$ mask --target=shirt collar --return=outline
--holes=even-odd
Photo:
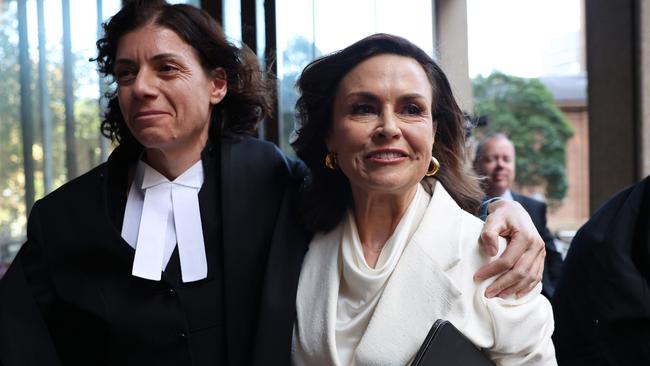
[[[175,180],[171,181],[142,160],[139,160],[136,169],[136,182],[141,189],[145,190],[151,187],[164,183],[171,183],[199,189],[202,186],[204,177],[203,172],[203,168],[201,160],[198,161],[179,176]],[[139,177],[140,181],[137,180]]]
[[[507,189],[499,198],[503,199],[504,200],[513,201],[514,199],[514,198],[510,189]]]

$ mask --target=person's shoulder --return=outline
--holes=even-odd
[[[127,167],[138,159],[142,149],[141,145],[127,142],[119,145],[113,150],[106,161],[100,164],[81,175],[72,179],[40,200],[44,203],[51,201],[56,202],[60,200],[67,200],[71,198],[76,201],[80,201],[84,199],[90,199],[89,194],[95,194],[104,187],[108,178],[108,174],[115,174],[124,172]]]
[[[228,154],[230,162],[237,164],[243,164],[253,172],[272,171],[280,170],[288,173],[299,180],[303,179],[307,173],[307,169],[303,162],[298,159],[290,157],[279,149],[274,143],[260,139],[254,136],[242,134],[227,134],[222,137],[222,143]]]
[[[482,230],[484,226],[484,221],[461,208],[445,191],[442,197],[446,202],[446,215],[456,218],[449,222],[455,222],[447,230],[457,231],[457,236],[461,259],[461,263],[466,273],[473,273],[483,266],[489,263],[494,258],[487,255],[481,248],[479,243]],[[478,284],[473,281],[470,275],[469,280],[466,285],[468,288],[483,289],[493,281],[493,278],[484,283]],[[505,248],[506,244],[505,239],[500,237],[499,240],[499,253],[495,258],[499,256]]]
[[[81,201],[87,199],[87,196],[93,192],[96,192],[101,185],[106,173],[106,163],[103,163],[81,175],[69,181],[48,194],[38,201],[38,204],[43,206],[63,204],[68,205],[71,203]]]
[[[85,211],[87,215],[95,215],[101,207],[108,182],[108,175],[125,173],[127,168],[139,155],[141,148],[136,146],[129,146],[122,144],[115,148],[106,161],[62,185],[36,202],[32,211],[39,210],[53,217],[63,217],[74,212],[76,217],[82,217]]]
[[[592,216],[578,232],[576,238],[587,236],[595,240],[600,240],[606,233],[622,230],[621,225],[631,227],[636,223],[637,216],[641,215],[650,216],[650,176],[638,183],[624,189],[608,199]]]
[[[460,237],[461,243],[464,247],[471,247],[478,248],[477,242],[483,227],[484,223],[481,219],[462,209],[447,191],[445,187],[439,182],[437,182],[432,203],[433,203],[444,209],[444,220],[448,220],[455,223],[452,227],[445,228],[448,230],[457,230]]]
[[[465,237],[474,238],[478,238],[484,226],[484,222],[479,218],[460,208],[457,213],[462,219],[462,227],[461,234]]]
[[[650,175],[638,183],[624,189],[608,199],[601,207],[597,209],[592,218],[596,220],[609,217],[614,216],[622,210],[627,208],[631,209],[639,207],[644,203],[644,200],[650,200]]]
[[[280,157],[285,155],[275,144],[269,141],[261,139],[256,136],[247,134],[227,133],[222,136],[221,141],[225,147],[241,150],[245,150],[256,153],[265,153]]]

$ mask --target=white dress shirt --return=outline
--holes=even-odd
[[[509,201],[514,201],[514,198],[510,189],[508,189],[498,198]]]

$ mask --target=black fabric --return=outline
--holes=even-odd
[[[650,177],[619,193],[606,202],[578,232],[571,244],[553,300],[553,304],[556,326],[553,338],[559,363],[564,366],[639,365],[650,365],[650,240]]]
[[[563,261],[561,255],[557,249],[554,242],[554,238],[547,226],[547,205],[543,202],[512,192],[513,199],[521,204],[529,214],[538,232],[544,241],[546,252],[545,263],[542,281],[542,294],[549,299],[554,295],[555,289],[560,276]]]
[[[248,137],[231,136],[222,139],[219,147],[207,146],[203,154],[206,179],[199,195],[208,263],[208,279],[185,284],[181,282],[177,252],[173,255],[161,281],[150,281],[130,275],[135,251],[120,237],[122,216],[126,199],[126,173],[139,154],[127,147],[118,147],[106,163],[63,186],[34,205],[28,224],[28,238],[0,284],[0,365],[207,365],[288,364],[290,359],[291,331],[295,314],[295,296],[300,266],[310,237],[297,224],[294,200],[304,173],[303,166],[284,157],[274,145]]]

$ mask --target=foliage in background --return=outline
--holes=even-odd
[[[487,116],[487,125],[476,130],[478,136],[493,132],[501,132],[507,134],[514,143],[516,151],[516,181],[518,185],[531,187],[545,186],[547,198],[551,204],[556,204],[564,198],[567,190],[566,167],[566,142],[573,134],[573,128],[555,104],[553,94],[539,79],[526,79],[507,75],[495,71],[487,77],[480,76],[473,80],[473,88],[476,116]]]
[[[3,244],[21,242],[24,238],[26,220],[25,195],[25,178],[23,164],[21,119],[20,110],[20,67],[18,55],[18,35],[17,2],[0,2],[0,79],[2,83],[0,90],[0,261],[5,260]],[[86,171],[99,163],[99,107],[96,94],[87,85],[97,85],[98,79],[94,64],[88,62],[88,55],[77,54],[74,61],[75,113],[76,128],[77,160],[80,172]],[[61,44],[48,44],[47,53],[48,86],[50,97],[50,108],[52,123],[52,147],[53,183],[55,188],[72,178],[66,176],[65,159],[64,117],[62,55]],[[31,74],[31,91],[34,137],[32,149],[35,170],[34,174],[36,199],[44,196],[43,167],[44,155],[38,84],[38,53],[36,44],[30,44]]]

